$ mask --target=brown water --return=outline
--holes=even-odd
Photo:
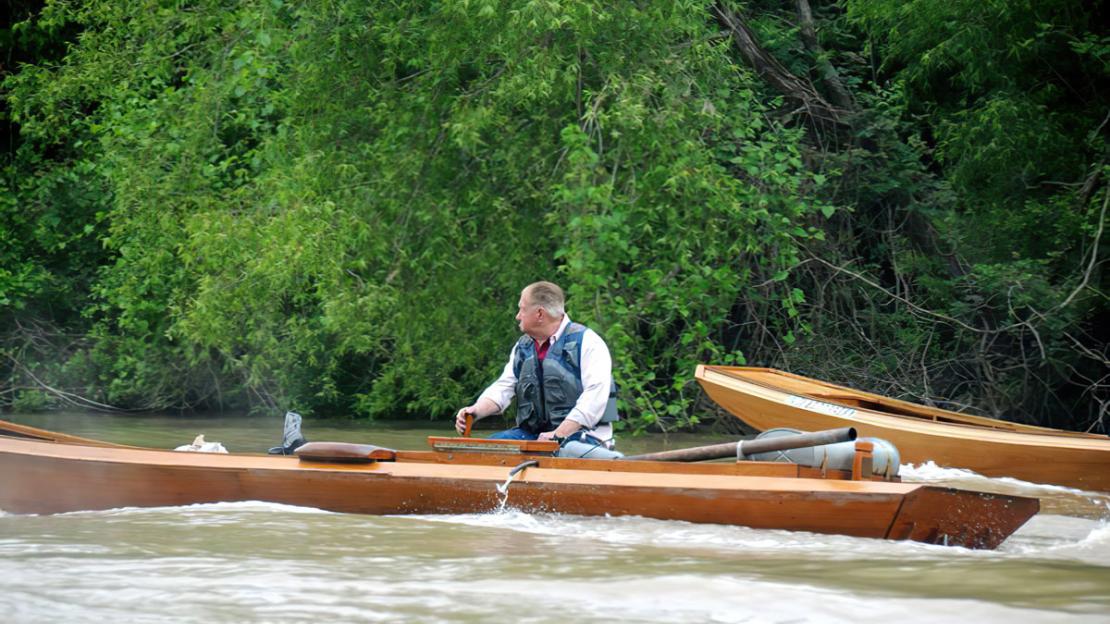
[[[32,516],[0,515],[0,622],[272,622],[289,620],[369,622],[600,621],[641,622],[866,622],[886,619],[900,622],[1110,622],[1110,496],[926,466],[903,467],[905,479],[1040,497],[1043,511],[994,552],[908,543],[624,517],[598,518],[516,512],[468,515],[372,517],[254,502]],[[188,443],[199,432],[235,451],[255,451],[278,443],[281,420],[133,418],[56,414],[10,417],[18,422],[124,443],[165,447]],[[310,439],[339,439],[415,449],[443,429],[401,427],[395,424],[324,424],[308,421],[304,431]],[[705,437],[672,436],[621,440],[626,453],[709,442]]]

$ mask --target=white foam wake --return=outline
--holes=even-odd
[[[900,465],[900,475],[906,481],[927,483],[944,482],[970,483],[975,482],[990,482],[1007,484],[1026,491],[1032,494],[1039,492],[1046,494],[1073,494],[1087,496],[1102,497],[1101,493],[1052,484],[1032,482],[1010,477],[988,477],[967,469],[944,467],[939,466],[931,460],[919,465],[909,464]]]
[[[272,512],[310,514],[331,514],[332,512],[316,508],[263,501],[237,501],[233,502],[199,503],[179,506],[144,507],[124,507],[95,511],[87,510],[71,512],[57,515],[83,515],[94,514],[108,516],[122,516],[142,514],[187,513],[206,513],[243,512],[247,513],[262,512]]]

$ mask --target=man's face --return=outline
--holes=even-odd
[[[526,293],[522,293],[518,305],[518,312],[516,316],[521,333],[532,335],[541,327],[543,314],[542,309],[538,306],[531,303]]]

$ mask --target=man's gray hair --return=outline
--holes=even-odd
[[[565,296],[563,290],[556,284],[546,281],[540,281],[527,285],[524,290],[525,297],[531,304],[541,307],[550,315],[554,317],[561,317],[565,312]]]

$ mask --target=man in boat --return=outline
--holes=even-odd
[[[460,434],[464,431],[467,414],[476,419],[503,413],[515,396],[517,400],[516,427],[489,436],[495,439],[540,440],[576,442],[613,449],[613,422],[618,420],[611,357],[606,344],[598,334],[581,324],[572,322],[565,311],[565,297],[561,288],[554,283],[541,281],[525,286],[520,297],[516,319],[523,334],[514,346],[500,377],[482,393],[475,403],[459,410],[456,417],[456,429]]]

